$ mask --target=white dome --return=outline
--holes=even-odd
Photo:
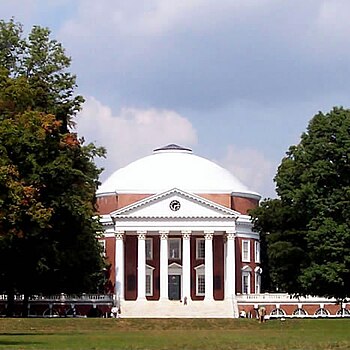
[[[235,192],[250,197],[260,197],[257,193],[249,190],[227,170],[211,161],[193,154],[191,149],[185,148],[175,145],[170,145],[154,150],[153,154],[135,161],[113,173],[99,188],[97,192],[98,196],[114,193],[127,193],[154,194],[163,192],[171,189],[176,188],[193,193],[230,193]]]

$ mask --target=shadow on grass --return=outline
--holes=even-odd
[[[0,338],[0,347],[5,346],[19,346],[36,345],[42,345],[42,343],[38,342],[27,341],[9,340],[1,340]]]

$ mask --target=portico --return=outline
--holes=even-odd
[[[235,293],[235,229],[238,213],[232,210],[177,189],[173,189],[164,193],[142,201],[141,202],[111,213],[110,232],[115,232],[116,243],[115,252],[116,295],[119,300],[185,300],[189,302],[193,300],[221,300],[232,297]],[[133,274],[136,280],[137,290],[136,295],[125,291],[125,284],[131,289]],[[135,240],[133,252],[125,247],[126,240]],[[214,246],[224,260],[220,261],[214,259]],[[130,263],[133,259],[135,268],[125,268],[126,260]],[[180,204],[178,209],[172,210],[169,203]],[[167,211],[167,215],[163,215],[162,211]]]

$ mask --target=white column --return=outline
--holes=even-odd
[[[227,235],[226,236],[227,240],[226,247],[226,268],[225,299],[230,299],[234,298],[236,293],[235,288],[236,281],[235,272],[236,265],[235,258],[235,235],[234,231],[227,231]]]
[[[137,300],[144,300],[146,297],[146,290],[145,286],[146,282],[146,264],[145,247],[146,231],[137,231],[138,237],[138,275],[138,280],[137,284],[138,288],[138,293]]]
[[[204,231],[205,245],[205,300],[213,300],[213,242],[212,244],[213,239],[213,235],[214,231]]]
[[[115,288],[116,300],[118,303],[122,300],[124,300],[124,231],[116,231],[115,234]]]
[[[160,299],[167,300],[168,298],[168,237],[169,231],[159,231],[160,237]]]
[[[191,231],[182,231],[182,282],[183,286],[182,291],[182,300],[185,300],[185,296],[187,300],[187,301],[191,300],[191,279],[190,258],[190,245]]]

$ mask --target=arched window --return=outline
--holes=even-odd
[[[279,308],[276,308],[272,310],[270,314],[272,316],[278,317],[282,317],[286,315],[285,311],[283,309]]]
[[[323,317],[327,317],[329,315],[329,311],[324,308],[319,308],[319,310],[318,308],[314,314],[316,316]]]
[[[307,313],[304,309],[300,308],[298,308],[294,310],[293,315],[295,316],[302,317],[307,315]]]
[[[340,309],[339,309],[336,314],[338,316],[350,316],[350,311],[348,309],[344,308]]]

